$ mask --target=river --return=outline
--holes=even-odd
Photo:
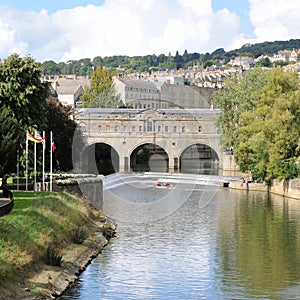
[[[249,192],[222,188],[216,183],[205,184],[202,180],[192,187],[189,182],[178,183],[172,190],[160,189],[153,186],[153,177],[137,181],[132,179],[121,184],[113,183],[106,188],[106,202],[103,207],[118,220],[117,236],[111,240],[101,253],[80,276],[78,280],[60,299],[99,299],[280,299],[299,299],[300,291],[300,201],[273,195],[269,196],[263,192]]]

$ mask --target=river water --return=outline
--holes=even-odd
[[[133,180],[122,184],[111,184],[106,190],[104,208],[113,217],[117,218],[118,225],[117,234],[81,275],[78,280],[60,299],[178,299],[299,299],[300,295],[300,201],[273,195],[269,196],[263,192],[250,192],[221,188],[215,183],[206,184],[201,181],[193,186],[184,181],[168,191],[154,187],[152,178],[137,181]]]

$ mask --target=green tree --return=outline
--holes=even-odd
[[[267,57],[265,58],[260,59],[257,63],[258,66],[266,67],[270,67],[271,66],[271,62],[269,58]]]
[[[36,62],[30,57],[21,58],[15,54],[4,60],[2,64],[0,64],[0,107],[5,107],[9,108],[20,125],[34,126],[43,122],[43,113],[45,106],[45,100],[50,91],[48,83],[41,82],[41,69],[40,64]]]
[[[0,123],[0,178],[5,174],[11,173],[16,171],[16,162],[17,150],[19,149],[19,145],[22,139],[23,139],[22,134],[24,135],[24,131],[22,129],[19,125],[16,119],[10,109],[3,106],[0,111],[0,118],[1,122]]]
[[[17,55],[11,55],[0,64],[0,106],[1,110],[0,115],[0,177],[8,173],[15,172],[16,168],[16,164],[17,150],[20,150],[19,145],[22,140],[25,148],[25,138],[26,130],[33,132],[34,129],[41,130],[45,120],[45,99],[50,90],[48,84],[41,82],[41,73],[40,64],[35,62],[29,57],[21,58]]]
[[[270,183],[273,179],[289,179],[299,176],[300,136],[299,79],[295,72],[285,72],[280,68],[274,69],[270,71],[264,71],[258,68],[256,68],[243,77],[229,79],[223,93],[219,92],[215,95],[217,100],[224,112],[219,120],[219,124],[224,136],[225,146],[234,146],[234,153],[236,161],[242,171],[251,171],[254,177],[264,180]]]
[[[120,100],[120,96],[117,93],[111,76],[108,70],[100,67],[96,67],[96,70],[92,72],[91,77],[91,83],[89,87],[85,87],[85,91],[81,97],[84,107],[114,107],[116,108]]]
[[[51,131],[53,132],[53,136],[55,140],[56,149],[53,155],[54,158],[53,163],[53,169],[59,169],[62,171],[67,171],[73,168],[72,161],[72,150],[73,136],[75,131],[76,125],[74,121],[69,118],[71,107],[67,107],[62,105],[58,102],[50,100],[47,100],[45,112],[46,121],[44,130],[48,133]],[[50,160],[50,155],[48,151],[45,159],[49,162]],[[50,139],[47,139],[47,149],[50,149]],[[49,163],[46,164],[49,166]]]
[[[278,60],[280,61],[276,61],[272,64],[276,67],[282,67],[288,65],[288,63],[282,60]]]
[[[42,63],[41,67],[42,69],[42,73],[45,75],[57,75],[61,74],[61,71],[58,64],[57,65],[54,61],[50,60],[51,61],[46,61]]]
[[[225,147],[235,146],[238,142],[236,132],[236,130],[241,124],[240,116],[242,112],[250,110],[253,108],[255,102],[257,90],[261,89],[265,85],[267,80],[266,71],[259,68],[253,68],[244,75],[240,73],[232,77],[226,77],[225,82],[225,88],[216,92],[214,98],[218,105],[223,110],[223,114],[219,117],[219,126],[223,134],[223,142]]]

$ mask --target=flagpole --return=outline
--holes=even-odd
[[[51,130],[50,135],[50,191],[52,191],[52,163],[53,153],[52,146],[53,138],[53,134]]]
[[[42,174],[43,177],[42,182],[43,182],[43,186],[42,190],[44,191],[45,187],[45,145],[46,147],[45,131],[43,131],[43,168],[42,172],[43,176]]]
[[[19,190],[19,147],[17,150],[17,190]]]
[[[26,191],[28,191],[28,129],[26,132],[26,172],[25,170],[26,176],[25,174],[26,180]]]
[[[36,144],[38,143],[34,142],[34,191],[36,191]],[[36,133],[35,131],[35,135],[36,137]]]

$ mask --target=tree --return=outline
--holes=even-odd
[[[18,55],[14,54],[4,60],[2,64],[0,64],[0,107],[5,107],[9,108],[20,125],[34,126],[43,122],[43,113],[45,105],[45,99],[49,94],[50,91],[48,83],[41,82],[41,71],[40,64],[35,62],[31,57],[20,58]]]
[[[120,102],[120,97],[117,93],[111,76],[108,70],[100,67],[96,67],[96,70],[92,72],[91,77],[91,82],[90,87],[85,87],[85,91],[81,97],[84,107],[117,107],[119,100]]]
[[[260,59],[257,63],[258,66],[266,67],[270,67],[271,66],[271,62],[269,58],[267,57],[265,58]]]
[[[258,68],[254,68],[247,72],[245,76],[239,72],[236,76],[228,77],[224,80],[225,88],[215,93],[214,98],[218,105],[223,111],[223,113],[220,117],[218,123],[223,135],[223,140],[224,146],[228,148],[237,144],[238,143],[237,139],[236,130],[241,124],[240,116],[242,112],[250,110],[253,108],[256,97],[255,93],[266,84],[266,71],[262,70]]]
[[[62,171],[67,171],[73,168],[72,160],[72,149],[73,137],[75,130],[76,126],[75,122],[71,119],[69,117],[71,107],[67,107],[60,104],[58,101],[56,102],[52,100],[47,100],[45,115],[46,119],[44,131],[48,132],[52,131],[55,139],[55,143],[57,148],[53,155],[54,157],[53,166],[54,170],[59,168]],[[51,141],[47,139],[47,149],[50,149],[50,145]],[[46,158],[48,162],[50,160],[50,156],[48,151]]]
[[[219,120],[219,124],[224,136],[225,146],[234,146],[234,153],[236,161],[242,171],[251,171],[254,178],[258,178],[266,181],[269,183],[274,179],[286,180],[297,177],[300,170],[299,166],[300,148],[300,114],[299,101],[300,97],[299,84],[299,79],[296,72],[285,72],[280,68],[274,69],[270,71],[264,71],[256,67],[255,69],[242,78],[233,78],[228,80],[224,93],[218,92],[215,98],[222,108],[224,112]]]
[[[57,65],[54,61],[50,60],[51,61],[47,61],[43,62],[41,66],[43,74],[46,75],[57,75],[61,74],[61,71],[58,64]]]
[[[19,145],[23,138],[24,132],[13,115],[10,109],[3,106],[0,111],[0,118],[1,122],[0,123],[0,177],[3,177],[3,175],[8,173],[15,172],[16,168],[16,160],[17,150],[19,147]]]
[[[45,99],[49,91],[49,85],[40,81],[41,73],[40,64],[34,62],[31,57],[21,58],[17,55],[12,55],[3,61],[0,65],[0,120],[0,177],[16,170],[16,158],[17,150],[21,141],[25,142],[25,135],[27,130],[41,129],[44,123]]]

